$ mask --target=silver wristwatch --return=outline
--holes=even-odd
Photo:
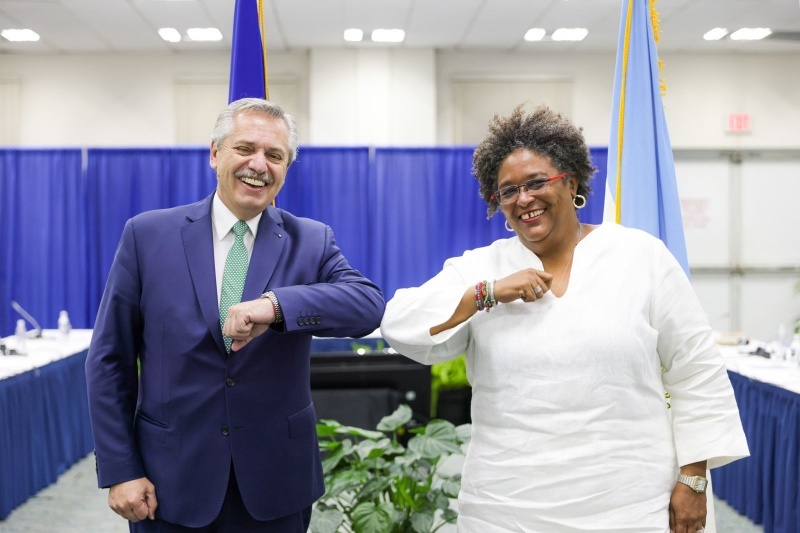
[[[275,312],[275,323],[279,323],[283,321],[283,314],[280,305],[276,296],[273,291],[267,291],[261,295],[261,298],[265,298],[270,300],[273,305]]]
[[[691,476],[680,474],[677,479],[677,481],[690,487],[694,491],[701,494],[705,493],[707,486],[708,480],[701,476]]]

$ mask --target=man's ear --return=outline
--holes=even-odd
[[[212,169],[217,170],[217,154],[218,150],[214,141],[212,141],[210,147],[210,156],[209,163]]]

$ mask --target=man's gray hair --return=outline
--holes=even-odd
[[[243,98],[230,103],[218,116],[211,138],[216,147],[220,147],[233,130],[235,117],[240,113],[251,112],[263,113],[272,117],[281,119],[286,123],[288,131],[289,165],[296,159],[298,149],[297,144],[297,127],[294,118],[275,103],[259,98]]]

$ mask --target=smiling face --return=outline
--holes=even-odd
[[[549,183],[540,190],[526,193],[523,188],[514,202],[500,206],[507,221],[526,247],[537,253],[541,253],[545,247],[557,246],[560,241],[574,237],[577,219],[572,200],[576,192],[577,186],[574,179],[569,177]],[[545,179],[562,174],[560,170],[553,166],[549,159],[530,150],[520,148],[509,154],[500,166],[497,184],[498,189],[512,185],[521,185],[531,179]]]
[[[220,199],[237,218],[246,221],[262,213],[274,199],[284,184],[290,156],[288,127],[283,120],[257,111],[246,111],[235,115],[233,129],[219,146],[212,142],[210,157],[210,165],[216,171],[218,180],[217,193]]]

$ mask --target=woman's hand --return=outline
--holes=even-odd
[[[549,289],[552,282],[553,276],[547,272],[528,268],[496,281],[494,288],[494,295],[496,303],[509,303],[518,299],[528,302],[533,302],[543,297]],[[475,290],[472,286],[467,288],[459,304],[453,314],[446,322],[430,328],[429,332],[432,336],[457,326],[472,317],[477,311],[475,300]]]
[[[527,302],[533,302],[543,297],[550,288],[553,278],[552,274],[541,270],[536,270],[532,268],[528,268],[517,272],[495,282],[494,291],[495,300],[499,303],[509,303],[518,299]]]
[[[674,533],[694,533],[704,530],[706,520],[707,508],[707,499],[706,494],[701,494],[694,492],[689,486],[677,482],[671,496],[669,508],[669,517],[670,531]]]
[[[669,524],[671,533],[695,533],[699,531],[704,531],[707,513],[707,498],[705,493],[697,493],[690,487],[677,481],[671,496],[669,507]],[[707,460],[681,466],[680,473],[689,476],[698,476],[705,477],[707,473]]]

